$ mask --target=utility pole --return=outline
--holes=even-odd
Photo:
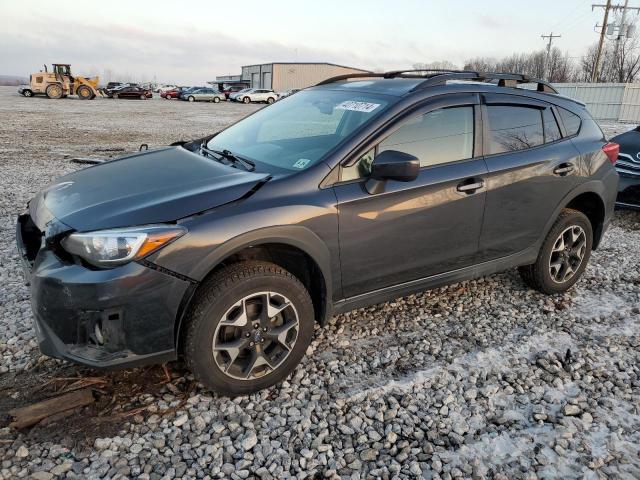
[[[547,80],[550,81],[551,71],[550,66],[550,54],[551,50],[552,42],[554,38],[561,38],[561,35],[554,35],[552,31],[549,35],[541,35],[541,38],[546,39],[548,38],[548,43],[546,49],[546,55],[545,68],[547,71]]]
[[[628,5],[628,0],[625,0],[624,6],[623,8],[621,20],[616,40],[615,51],[615,58],[617,58],[621,40],[622,40],[623,36],[626,36],[625,25],[626,16]]]
[[[549,40],[546,48],[548,56],[550,53],[551,48],[553,39],[557,38],[561,38],[561,35],[554,35],[552,31],[551,34],[547,35],[541,35],[541,38],[546,39],[548,38]]]
[[[604,18],[600,34],[600,38],[595,62],[592,73],[591,81],[595,82],[597,78],[605,35],[608,25],[608,18],[610,10],[617,11],[622,10],[622,20],[620,25],[616,42],[616,53],[621,39],[624,35],[623,29],[627,10],[631,10],[640,11],[640,7],[628,7],[628,0],[625,0],[624,5],[617,4],[612,6],[611,0],[607,0],[607,4],[592,4],[592,12],[594,8],[604,8]]]
[[[593,68],[591,81],[594,82],[596,81],[598,74],[600,60],[603,46],[604,42],[605,34],[608,22],[608,18],[609,12],[611,8],[611,0],[607,0],[607,4],[604,7],[605,10],[604,19],[601,30],[598,48]],[[602,5],[592,5],[592,12],[595,7],[602,7]]]

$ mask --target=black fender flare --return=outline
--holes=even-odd
[[[232,238],[214,248],[189,272],[188,277],[199,283],[203,281],[210,272],[217,266],[232,255],[249,247],[275,243],[288,245],[297,248],[305,253],[315,262],[323,276],[325,287],[324,310],[320,323],[324,325],[333,313],[333,280],[331,272],[331,256],[329,250],[323,241],[313,232],[304,226],[271,226],[257,229]],[[195,292],[195,287],[188,292],[176,324],[176,350],[179,346],[179,335],[186,314]]]
[[[597,195],[602,203],[605,213],[604,224],[606,224],[609,211],[606,202],[606,186],[602,180],[592,180],[583,183],[577,186],[565,195],[558,205],[553,213],[550,217],[545,226],[543,234],[538,242],[537,247],[539,248],[553,226],[561,211],[567,207],[572,201],[580,195],[586,193],[593,193]],[[593,244],[595,249],[600,242],[604,229],[604,225],[597,231],[594,230],[594,240]]]

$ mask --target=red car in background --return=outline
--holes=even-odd
[[[178,98],[182,89],[171,89],[160,93],[161,98],[164,98],[168,100]]]

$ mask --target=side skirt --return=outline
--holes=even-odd
[[[485,276],[519,266],[535,263],[540,246],[534,245],[521,252],[508,256],[475,265],[414,280],[376,290],[341,300],[334,304],[334,314],[343,313],[355,309],[390,301],[400,297],[450,284]]]

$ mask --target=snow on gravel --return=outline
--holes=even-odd
[[[14,248],[14,220],[29,198],[55,177],[78,168],[69,157],[109,155],[103,149],[122,148],[134,152],[141,142],[154,146],[205,135],[259,107],[228,104],[192,104],[174,101],[52,100],[19,98],[13,88],[0,88],[0,188],[0,408],[0,467],[0,478],[138,478],[142,479],[199,478],[499,478],[640,478],[640,215],[632,212],[618,212],[608,233],[578,285],[565,295],[547,297],[524,287],[515,270],[418,294],[334,317],[324,329],[318,329],[308,355],[290,379],[279,386],[250,396],[227,399],[203,390],[179,364],[170,366],[171,382],[162,381],[162,370],[135,370],[118,375],[84,370],[40,356],[32,331],[28,289],[22,285],[19,260]],[[15,432],[5,425],[8,405],[24,405],[48,387],[61,370],[70,376],[106,379],[94,392],[116,419],[107,429],[94,429],[102,412],[86,411],[56,429],[38,427],[26,432]],[[608,136],[632,126],[605,125]],[[124,399],[113,384],[128,378]]]

